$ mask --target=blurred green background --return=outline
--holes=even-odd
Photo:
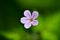
[[[60,40],[60,0],[0,0],[0,40]],[[39,12],[39,16],[37,20],[39,21],[39,22],[38,26],[33,27],[33,26],[29,29],[25,29],[23,24],[20,22],[20,18],[24,16],[23,13],[26,9],[27,11],[27,9],[31,11],[31,12],[35,11],[35,10]]]

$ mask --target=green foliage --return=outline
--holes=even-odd
[[[60,0],[0,0],[0,5],[1,3],[0,8],[0,36],[1,34],[0,39],[2,40],[6,40],[4,39],[11,40],[59,40],[60,38],[59,39],[60,33],[60,5],[59,7],[60,3]],[[35,27],[33,26],[29,29],[25,29],[23,24],[20,23],[20,19],[23,15],[24,10],[26,10],[27,9],[31,11],[37,10],[39,13],[39,17],[37,19],[39,22],[40,23],[36,26]]]

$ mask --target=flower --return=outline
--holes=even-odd
[[[37,11],[33,11],[31,16],[31,12],[29,10],[25,10],[24,12],[24,16],[26,17],[22,17],[20,21],[22,22],[20,23],[23,23],[25,28],[28,29],[32,26],[30,25],[37,26],[38,25],[38,21],[36,19],[38,16],[38,12]]]

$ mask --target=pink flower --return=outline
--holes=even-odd
[[[38,12],[37,11],[33,11],[31,16],[31,12],[29,10],[25,10],[24,12],[24,16],[26,17],[22,17],[20,21],[22,22],[20,23],[23,23],[25,28],[28,29],[32,26],[30,25],[37,26],[38,25],[38,21],[36,19],[38,16]]]

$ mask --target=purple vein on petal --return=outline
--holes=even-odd
[[[31,16],[31,12],[29,10],[25,10],[24,12],[24,16],[26,16],[28,18],[32,17]]]
[[[20,23],[24,23],[22,24],[29,22],[29,19],[25,17],[22,17],[20,21],[22,22]]]
[[[33,19],[36,19],[38,16],[38,12],[37,11],[33,11],[32,16]]]
[[[38,21],[37,20],[33,20],[32,23],[33,27],[34,26],[38,25]]]
[[[31,27],[31,23],[25,23],[24,26],[26,29],[30,28]]]

